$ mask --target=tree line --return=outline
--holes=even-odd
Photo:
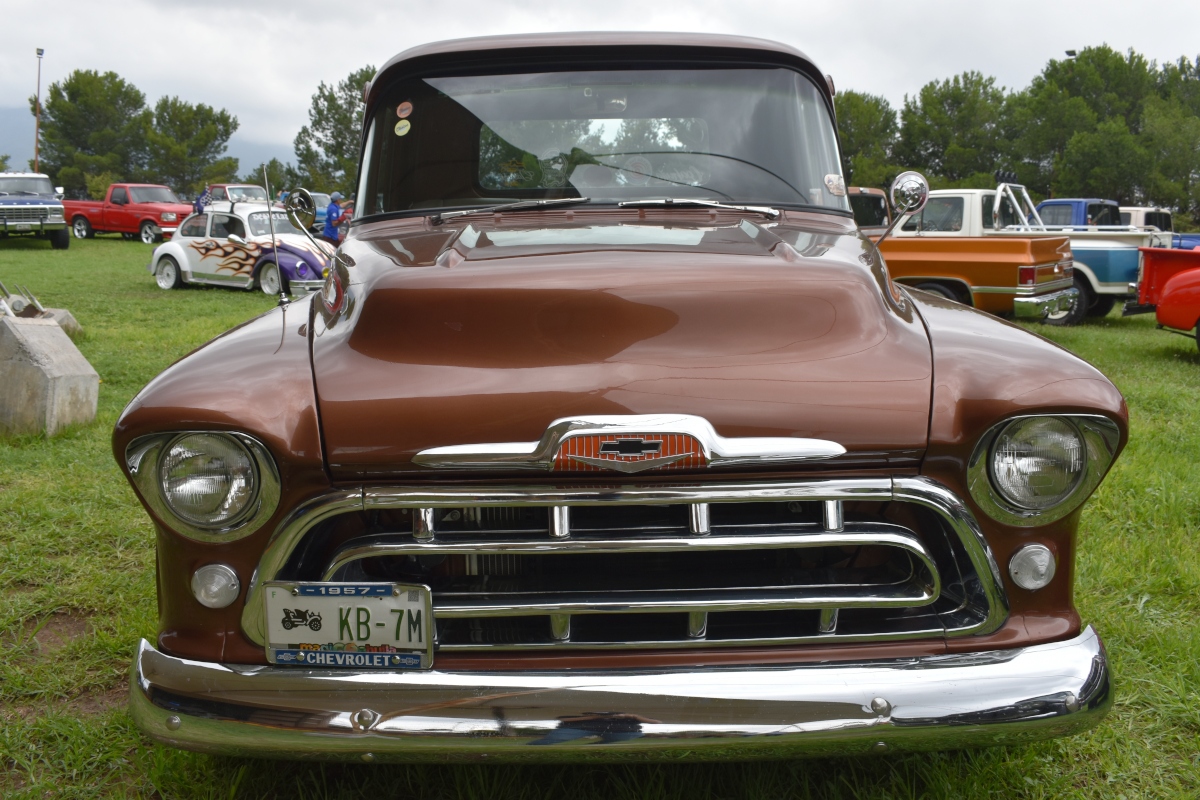
[[[351,193],[355,179],[363,112],[362,87],[374,74],[374,68],[366,65],[332,86],[321,83],[310,104],[309,121],[294,139],[295,165],[274,159],[239,176],[239,160],[226,154],[229,139],[239,127],[237,117],[225,110],[188,102],[177,97],[165,97],[148,106],[144,93],[114,72],[77,70],[49,87],[43,102],[39,134],[40,168],[71,197],[102,198],[110,182],[161,183],[192,197],[210,183],[241,182],[261,184],[265,167],[273,188],[307,187],[317,190]],[[36,110],[36,98],[30,97],[31,114]],[[0,156],[0,165],[7,165],[8,156]]]
[[[1013,92],[996,85],[995,79],[974,71],[924,85],[914,96],[906,96],[899,113],[884,98],[855,91],[839,92],[835,102],[847,181],[853,185],[885,187],[903,169],[923,170],[934,188],[987,188],[995,184],[994,170],[1014,171],[1035,198],[1076,196],[1115,199],[1123,205],[1156,205],[1174,209],[1178,223],[1200,225],[1200,57],[1159,65],[1132,50],[1122,54],[1105,45],[1083,49],[1073,59],[1051,60],[1027,87]]]

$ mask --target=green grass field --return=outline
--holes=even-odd
[[[46,305],[70,308],[86,330],[78,346],[103,378],[96,422],[53,437],[0,440],[0,797],[331,798],[371,796],[498,798],[635,798],[1200,797],[1200,356],[1194,341],[1155,330],[1152,317],[1107,317],[1073,329],[1035,328],[1097,365],[1124,391],[1131,410],[1131,443],[1082,516],[1078,593],[1080,611],[1105,637],[1116,680],[1116,708],[1099,728],[1083,736],[1020,747],[869,758],[708,765],[515,767],[398,767],[289,764],[203,756],[154,746],[137,733],[124,709],[126,671],[138,638],[154,636],[156,619],[152,528],[113,461],[108,438],[117,416],[133,394],[168,364],[225,329],[273,306],[263,294],[214,289],[161,292],[145,268],[152,248],[108,236],[52,252],[46,243],[18,241],[0,245],[0,282],[27,285]]]

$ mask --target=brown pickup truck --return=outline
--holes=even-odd
[[[123,183],[110,185],[103,201],[64,201],[65,213],[76,239],[91,238],[95,233],[118,232],[129,238],[138,237],[144,244],[156,244],[173,234],[179,222],[192,213],[192,207],[179,201],[169,186]]]
[[[1075,302],[1076,290],[1072,288],[1073,263],[1069,240],[1065,237],[974,237],[886,238],[879,246],[893,279],[901,283],[1002,316],[1041,318],[1054,325],[1068,320],[1067,313]],[[848,194],[860,230],[876,242],[893,218],[883,190],[849,187]]]

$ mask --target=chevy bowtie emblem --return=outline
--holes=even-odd
[[[640,439],[619,439],[615,441],[607,441],[602,443],[600,449],[601,455],[613,455],[625,457],[657,454],[661,452],[662,441],[650,441]]]
[[[607,434],[586,433],[563,437],[554,461],[554,471],[569,471],[613,470],[628,473],[668,467],[676,469],[693,469],[706,467],[709,461],[703,448],[694,436],[685,433]]]

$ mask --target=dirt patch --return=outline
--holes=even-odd
[[[125,706],[128,699],[128,687],[119,686],[80,695],[66,699],[50,699],[39,705],[0,705],[0,720],[13,717],[29,722],[36,717],[44,717],[50,714],[63,714],[74,717],[102,715],[113,709]]]
[[[36,644],[37,655],[43,657],[51,654],[61,649],[77,638],[81,638],[89,635],[91,631],[87,618],[74,616],[68,613],[59,613],[53,615],[37,632],[33,637]],[[39,625],[41,621],[28,624],[27,629],[31,631]]]

